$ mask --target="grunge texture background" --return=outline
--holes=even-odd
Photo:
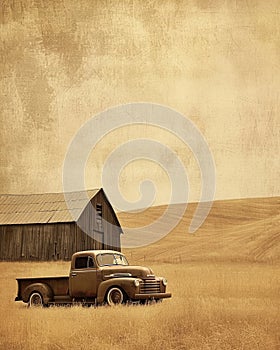
[[[279,195],[279,161],[280,11],[279,1],[202,1],[134,1],[8,0],[0,3],[1,42],[0,49],[1,162],[0,193],[29,193],[62,191],[62,165],[68,145],[81,125],[97,113],[118,104],[142,101],[158,103],[174,108],[194,121],[206,138],[213,153],[217,169],[216,199]],[[87,187],[99,187],[103,161],[119,142],[138,136],[155,137],[169,145],[182,159],[188,169],[191,183],[191,199],[195,201],[199,197],[200,183],[199,170],[189,150],[171,135],[148,128],[135,130],[133,126],[103,139],[90,157],[87,171]],[[148,162],[144,167],[134,163],[124,170],[120,178],[120,186],[126,196],[132,198],[139,195],[135,188],[137,182],[148,175],[155,178],[162,190],[156,202],[165,203],[168,193],[168,180],[162,170]]]

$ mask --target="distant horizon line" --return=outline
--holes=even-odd
[[[95,188],[86,189],[80,190],[75,190],[67,192],[62,191],[58,192],[47,192],[33,193],[35,192],[29,193],[0,193],[0,196],[21,196],[49,194],[62,194],[66,193],[85,192],[89,192],[91,191],[103,189],[104,191],[103,187],[97,187]],[[154,207],[166,206],[170,205],[189,204],[190,204],[206,203],[210,201],[207,201],[192,200],[187,202],[183,202],[165,203],[152,205],[148,207],[144,207],[130,210],[120,210],[117,208],[113,206],[114,210],[116,208],[118,213],[123,212],[136,212],[143,211],[149,208]],[[226,201],[241,200],[250,199],[254,199],[275,198],[280,197],[280,194],[276,195],[257,196],[240,197],[236,197],[218,198],[213,200],[213,202]]]

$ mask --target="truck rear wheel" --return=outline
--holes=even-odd
[[[108,305],[112,306],[113,305],[118,305],[123,303],[124,301],[124,294],[120,288],[116,287],[111,287],[113,288],[110,288],[107,294],[106,300],[108,304]]]
[[[43,300],[41,294],[37,292],[35,292],[31,294],[29,298],[28,306],[31,307],[42,307],[43,305]]]

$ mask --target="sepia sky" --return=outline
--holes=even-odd
[[[216,199],[270,196],[280,195],[279,181],[280,71],[280,1],[197,1],[140,1],[44,0],[1,1],[0,21],[1,25],[0,65],[1,147],[0,193],[30,193],[63,191],[62,174],[63,162],[70,142],[82,125],[95,115],[111,107],[132,102],[150,102],[164,105],[176,110],[194,122],[207,141],[216,163]],[[190,185],[190,200],[198,200],[201,187],[201,179],[198,165],[190,149],[171,133],[154,127],[130,125],[105,135],[89,156],[85,173],[85,181],[88,188],[100,187],[103,165],[106,158],[120,143],[139,138],[154,139],[172,149],[185,165]],[[145,160],[138,160],[124,168],[119,179],[119,188],[127,199],[134,200],[139,197],[139,182],[150,177],[159,190],[154,204],[167,202],[171,191],[168,176],[158,164]],[[163,164],[173,160],[164,159]]]

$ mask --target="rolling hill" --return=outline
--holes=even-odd
[[[132,262],[142,260],[171,263],[197,261],[234,261],[271,262],[280,262],[280,197],[272,197],[270,198],[257,198],[215,201],[207,218],[203,225],[193,234],[188,234],[188,228],[197,204],[193,203],[189,204],[184,215],[175,228],[166,236],[157,242],[144,247],[123,249]],[[156,220],[165,210],[167,206],[157,206],[138,213],[122,212],[118,214],[121,223],[124,228],[142,227]],[[169,218],[176,215],[181,204],[176,204],[171,207]]]

